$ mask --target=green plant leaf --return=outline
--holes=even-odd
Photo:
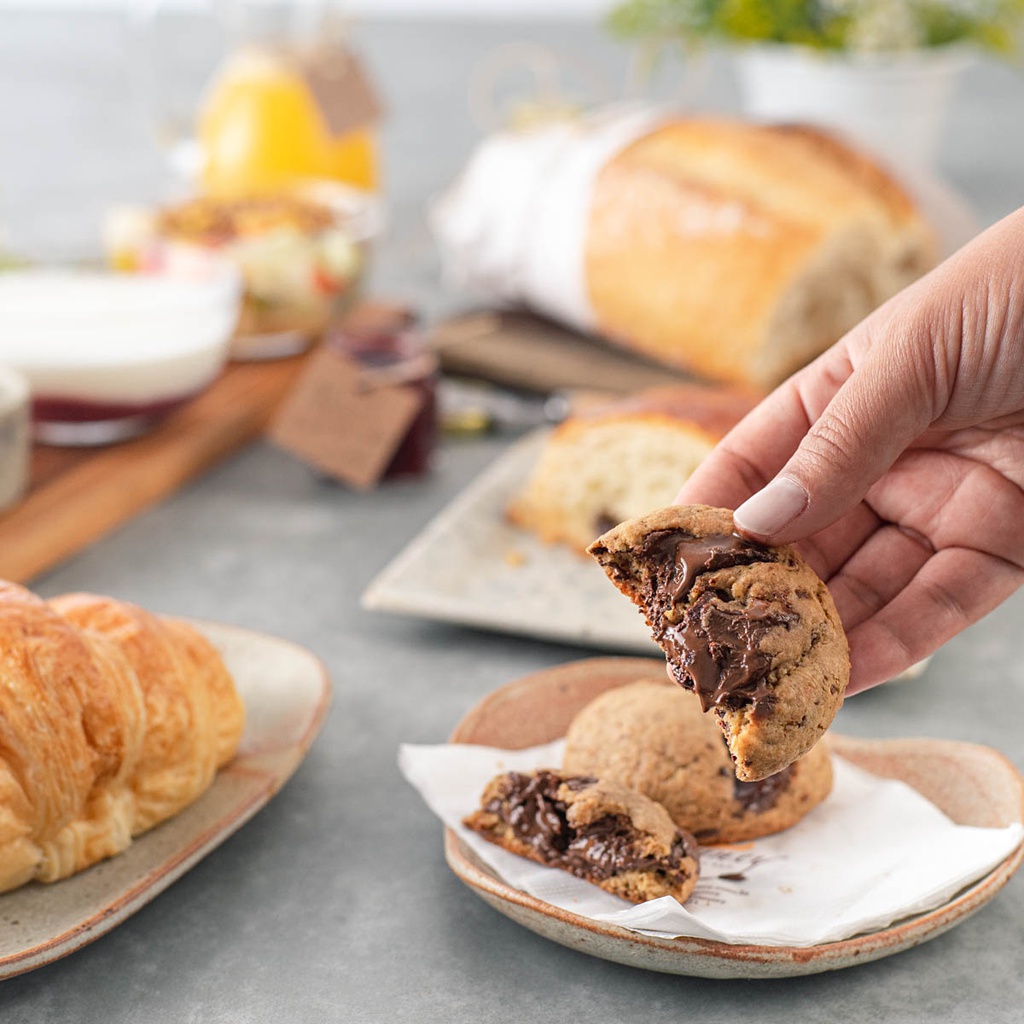
[[[831,49],[851,48],[860,37],[859,26],[871,17],[873,26],[884,25],[887,10],[879,5],[884,2],[902,24],[909,24],[916,30],[912,37],[928,48],[967,42],[1009,57],[1019,52],[1024,21],[1024,0],[815,0],[625,0],[612,9],[605,22],[610,32],[624,40],[642,40],[662,46],[681,44],[688,48],[710,42],[773,42]],[[906,40],[895,34],[890,48],[906,47]],[[887,48],[884,37],[876,46]]]

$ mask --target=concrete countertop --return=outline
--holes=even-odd
[[[106,936],[60,962],[0,983],[0,1019],[11,1024],[190,1022],[209,1024],[346,1022],[671,1021],[854,1024],[917,1022],[1012,1024],[1024,1013],[1024,881],[1015,877],[995,901],[948,933],[916,949],[855,969],[779,982],[722,982],[654,974],[591,958],[550,943],[497,914],[460,884],[443,863],[440,826],[397,772],[398,743],[441,741],[464,712],[490,690],[529,671],[581,657],[579,649],[365,612],[358,595],[397,551],[503,450],[507,437],[445,443],[432,476],[361,495],[321,481],[291,457],[259,443],[33,585],[44,594],[80,589],[109,593],[170,613],[220,620],[286,636],[323,658],[335,682],[334,706],[318,742],[291,782],[256,818],[158,898]],[[0,216],[27,247],[89,249],[100,210],[115,199],[155,197],[167,179],[124,88],[123,35],[113,16],[0,12]],[[580,52],[613,80],[623,72],[624,55],[589,25],[413,23],[365,23],[358,36],[390,103],[384,154],[393,222],[377,263],[377,289],[437,313],[454,302],[441,291],[423,217],[423,202],[455,173],[477,133],[465,105],[466,86],[477,58],[506,40],[531,39]],[[859,695],[842,710],[837,728],[857,736],[947,736],[995,746],[1024,768],[1024,660],[1017,649],[1024,601],[1018,596],[938,653],[924,678]],[[969,70],[952,111],[942,168],[987,223],[1024,202],[1024,82],[1006,68],[982,62]],[[715,58],[705,86],[706,103],[727,109],[734,99],[727,67]]]

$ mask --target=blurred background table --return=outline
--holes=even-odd
[[[489,690],[527,672],[582,656],[581,650],[364,612],[358,595],[398,550],[506,446],[508,437],[446,442],[431,477],[360,494],[326,483],[284,453],[260,442],[34,584],[44,594],[80,589],[107,592],[166,612],[220,620],[288,637],[318,653],[332,673],[336,699],[324,732],[294,779],[252,822],[152,903],[111,933],[63,961],[0,984],[0,1016],[13,1024],[165,1022],[547,1021],[561,1019],[644,1022],[698,1018],[705,1024],[816,1022],[1017,1022],[1024,1004],[1024,880],[1016,877],[995,901],[953,931],[910,952],[844,972],[774,983],[720,982],[656,975],[586,957],[543,940],[497,914],[456,882],[443,861],[440,825],[400,776],[394,760],[399,742],[441,742],[462,714]],[[48,255],[87,255],[95,248],[98,217],[111,201],[154,198],[166,182],[164,164],[147,137],[125,81],[123,25],[110,13],[25,12],[0,9],[0,214],[15,241]],[[442,290],[424,216],[424,202],[454,175],[478,134],[466,107],[467,82],[480,55],[508,40],[528,39],[581,54],[615,83],[624,75],[626,55],[588,23],[382,20],[360,24],[357,38],[382,86],[390,113],[384,131],[384,169],[392,223],[375,261],[375,289],[438,316],[456,305]],[[862,736],[930,735],[992,744],[1024,768],[1024,662],[1017,647],[1024,601],[1018,596],[938,654],[924,678],[860,695],[842,710],[837,729]],[[942,169],[987,224],[1024,202],[1024,80],[1007,68],[983,62],[970,69],[952,107]],[[717,57],[709,63],[703,105],[729,111],[735,101],[731,76]]]

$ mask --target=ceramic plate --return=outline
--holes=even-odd
[[[501,913],[543,936],[592,956],[661,972],[717,978],[776,978],[835,970],[891,955],[941,934],[992,899],[1022,862],[1024,844],[990,872],[937,909],[902,920],[884,929],[832,943],[809,947],[735,945],[697,938],[657,939],[564,911],[507,885],[450,830],[445,830],[445,854],[450,867],[463,882]],[[910,784],[958,824],[1000,828],[1024,820],[1024,780],[1013,765],[993,749],[961,742],[924,739],[874,741],[832,736],[833,751],[865,770]],[[577,711],[600,693],[652,673],[664,678],[645,658],[599,658],[584,660],[533,674],[493,692],[467,714],[453,732],[450,740],[516,750],[561,738]]]
[[[282,787],[306,754],[325,717],[330,697],[329,679],[322,663],[307,650],[281,639],[225,625],[195,623],[222,652],[245,703],[247,720],[238,756],[218,774],[212,786],[197,802],[135,841],[125,852],[53,885],[31,884],[0,896],[0,978],[22,973],[67,955],[107,932],[156,896],[247,821]]]
[[[376,577],[363,596],[363,607],[620,652],[661,655],[637,609],[610,584],[599,564],[560,545],[544,545],[532,534],[505,521],[505,507],[530,472],[547,434],[543,429],[519,441],[497,459]]]

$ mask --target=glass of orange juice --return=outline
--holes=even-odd
[[[330,179],[373,192],[380,186],[377,140],[372,116],[360,121],[360,110],[327,110],[309,70],[315,64],[320,70],[364,73],[347,46],[347,27],[336,0],[207,0],[203,10],[218,25],[225,43],[220,63],[204,90],[194,119],[186,132],[172,127],[174,151],[188,156],[178,167],[187,169],[192,189],[225,198],[272,193],[307,179]],[[144,44],[135,51],[135,62],[145,66],[148,55],[158,48],[159,23],[166,15],[167,0],[146,0],[136,11],[136,25]],[[138,78],[152,96],[157,95],[151,67],[140,66]],[[365,93],[355,92],[349,98],[365,112]],[[348,102],[345,91],[331,97],[335,106]],[[337,130],[338,114],[345,127]],[[160,134],[169,134],[166,122]]]

